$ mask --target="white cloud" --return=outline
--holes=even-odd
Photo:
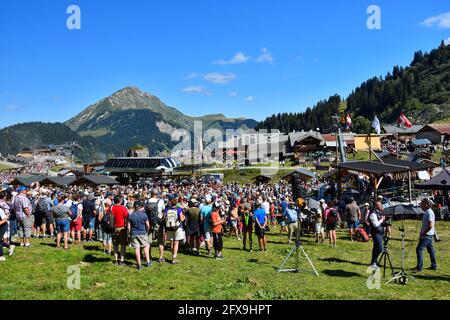
[[[446,39],[444,41],[445,46],[446,45],[450,45],[450,37]]]
[[[190,74],[185,78],[188,79],[193,79],[198,77],[201,76],[200,74],[196,73],[192,73]]]
[[[214,62],[214,64],[224,65],[235,64],[243,63],[247,62],[250,58],[250,57],[241,52],[237,52],[232,59],[228,60],[229,61],[221,60]]]
[[[233,91],[235,92],[231,92],[230,91],[229,96],[234,97],[238,96],[238,92],[237,92]]]
[[[212,83],[220,84],[224,84],[232,82],[236,77],[237,76],[232,73],[209,73],[204,76],[204,78],[205,80]]]
[[[273,56],[272,56],[271,52],[269,52],[266,48],[262,48],[261,50],[261,54],[257,59],[256,57],[256,62],[261,63],[268,62],[266,63],[272,64],[274,60]]]
[[[438,14],[440,15],[430,17],[419,24],[423,26],[430,27],[437,26],[438,28],[445,29],[450,29],[450,12],[445,12],[447,13]]]
[[[208,91],[206,87],[202,86],[189,86],[184,88],[183,87],[182,91],[188,93],[194,93],[201,94],[209,96],[213,94],[209,91]]]
[[[11,105],[7,106],[4,109],[5,111],[10,112],[20,111],[21,109],[22,108],[17,106]]]
[[[255,100],[256,99],[252,96],[249,96],[245,98],[246,101],[251,102]]]

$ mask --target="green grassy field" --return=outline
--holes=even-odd
[[[438,222],[437,227],[443,241],[435,244],[439,268],[438,272],[428,270],[416,275],[417,282],[410,280],[407,285],[395,284],[384,285],[385,279],[379,289],[368,290],[366,283],[370,274],[366,273],[373,243],[359,243],[346,240],[344,231],[338,231],[338,245],[335,249],[326,244],[315,244],[313,237],[305,237],[303,245],[319,273],[318,277],[308,272],[276,274],[276,270],[292,246],[287,245],[286,235],[278,236],[279,229],[272,230],[268,237],[268,251],[264,253],[256,250],[252,253],[241,251],[242,243],[235,239],[225,239],[224,261],[218,261],[204,255],[197,257],[184,254],[179,254],[180,264],[176,265],[155,263],[152,267],[139,271],[135,270],[133,249],[129,248],[127,254],[127,266],[119,267],[113,264],[110,256],[104,254],[97,243],[88,243],[72,247],[67,251],[55,248],[52,240],[33,240],[31,249],[16,248],[15,255],[0,263],[0,269],[4,279],[0,283],[0,299],[54,299],[58,300],[73,299],[93,300],[102,299],[198,299],[202,300],[219,299],[375,299],[450,299],[450,268],[448,264],[450,256],[448,249],[450,233],[450,222]],[[406,266],[409,270],[416,264],[415,250],[417,237],[416,222],[410,221],[406,223],[407,239],[407,249]],[[74,265],[81,268],[81,290],[67,290],[67,268]],[[391,256],[395,267],[400,267],[401,247],[400,236],[394,227],[393,238],[390,243]],[[306,260],[301,257],[301,269],[310,270]],[[429,257],[425,251],[425,267],[429,267]],[[168,260],[170,255],[167,251],[165,256]]]

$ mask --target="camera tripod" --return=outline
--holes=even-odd
[[[383,277],[386,277],[387,262],[389,262],[389,266],[391,270],[393,277],[395,274],[395,273],[390,256],[390,254],[388,248],[388,243],[389,239],[388,237],[384,237],[383,240],[384,240],[383,245],[383,250],[380,258],[378,262],[378,265],[381,265],[382,260],[383,262]]]
[[[405,231],[404,227],[398,229],[401,231],[402,243],[402,266],[401,271],[397,273],[398,274],[393,273],[393,277],[384,285],[386,285],[393,281],[396,282],[398,281],[401,284],[406,285],[408,282],[408,277],[410,277],[417,282],[417,280],[412,276],[407,274],[405,270],[404,264],[405,260]]]
[[[277,271],[277,273],[284,272],[292,272],[296,273],[300,271],[301,271],[299,267],[300,253],[300,249],[306,258],[312,268],[314,272],[313,273],[317,276],[319,276],[319,273],[318,273],[309,257],[301,244],[300,233],[301,226],[300,219],[298,219],[297,224],[296,237],[296,241],[294,246],[286,257]],[[294,253],[295,251],[295,268],[287,269],[283,269],[283,268],[289,259]]]

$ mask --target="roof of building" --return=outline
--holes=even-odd
[[[73,181],[71,184],[82,184],[84,183],[98,185],[115,185],[119,183],[114,179],[108,176],[96,175],[85,175]]]
[[[361,172],[372,174],[381,175],[387,173],[399,173],[411,171],[421,171],[426,170],[434,166],[430,164],[424,164],[416,162],[401,160],[391,158],[382,159],[385,163],[377,161],[360,161],[340,163],[337,167],[341,168]]]
[[[13,184],[17,184],[17,183],[28,187],[32,185],[33,183],[38,182],[40,183],[41,182],[45,179],[45,177],[40,175],[27,175],[25,176],[16,176],[13,181]]]
[[[428,181],[422,184],[417,184],[416,183],[415,188],[419,189],[436,190],[450,190],[450,174],[449,170],[445,169],[443,169],[440,174],[439,174]]]
[[[71,185],[76,179],[76,177],[67,177],[53,176],[49,176],[40,183],[43,184],[50,184],[64,187],[67,186]]]
[[[415,140],[411,140],[411,143],[415,145],[428,145],[432,144],[430,140],[428,139],[413,139]]]
[[[410,128],[408,128],[401,126],[400,127],[396,125],[386,125],[382,127],[384,131],[388,134],[396,134],[394,133],[401,134],[414,134],[421,130],[424,126],[422,125],[412,125],[412,127]]]
[[[441,134],[450,134],[450,124],[431,124],[427,125],[420,130],[421,132],[431,130],[429,129],[434,130],[440,133]]]
[[[289,173],[289,174],[283,176],[283,179],[286,178],[290,177],[296,174],[300,175],[301,176],[309,178],[313,178],[316,177],[316,173],[305,169],[299,168],[294,171]]]

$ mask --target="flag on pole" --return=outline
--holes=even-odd
[[[372,128],[374,128],[378,135],[379,134],[381,133],[381,125],[379,120],[375,114],[375,117],[372,123]]]
[[[401,126],[403,126],[407,128],[411,128],[412,126],[411,122],[408,119],[401,111],[399,118],[398,119],[398,124]]]

